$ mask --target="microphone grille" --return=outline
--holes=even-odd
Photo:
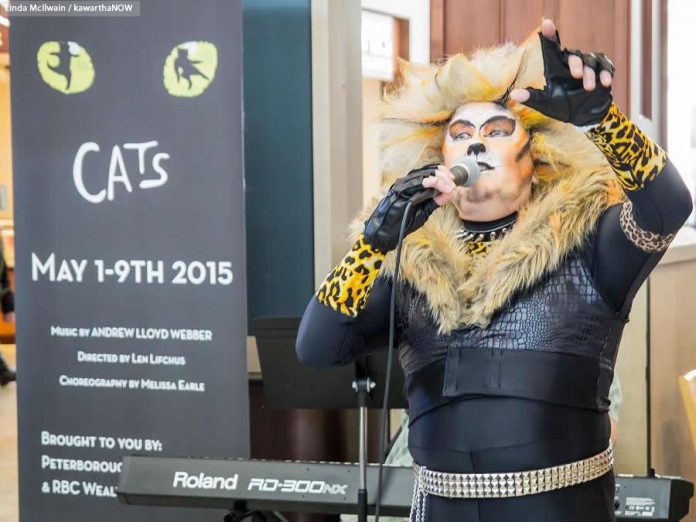
[[[456,160],[450,170],[455,175],[455,185],[467,187],[474,185],[480,177],[481,171],[480,167],[474,159],[468,156],[466,156]]]

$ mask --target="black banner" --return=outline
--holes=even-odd
[[[211,520],[210,512],[119,505],[114,492],[123,455],[247,457],[249,452],[242,149],[241,0],[211,0],[201,3],[179,0],[146,0],[135,17],[13,17],[11,35],[13,147],[15,200],[20,498],[20,520],[120,521]]]

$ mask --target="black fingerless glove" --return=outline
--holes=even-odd
[[[540,33],[541,44],[546,84],[544,90],[528,89],[531,97],[524,104],[552,118],[578,126],[587,126],[599,123],[607,113],[612,103],[613,96],[610,88],[603,86],[599,80],[599,73],[603,70],[608,70],[613,76],[614,66],[607,56],[601,53],[584,53],[580,51],[571,51],[560,48],[560,39],[557,32],[555,42],[546,38]],[[585,65],[595,70],[597,77],[595,89],[587,92],[583,86],[583,80],[572,78],[567,60],[570,55],[578,55]]]
[[[364,235],[365,241],[375,248],[385,253],[396,248],[403,216],[410,198],[415,195],[427,189],[422,186],[422,181],[427,177],[434,175],[438,165],[427,165],[427,166],[414,170],[404,177],[399,179],[391,186],[389,191],[365,223]],[[413,207],[405,231],[406,235],[418,229],[423,225],[438,206],[433,199],[429,198]]]

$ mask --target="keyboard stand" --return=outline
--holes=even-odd
[[[387,377],[387,351],[383,349],[374,351],[355,361],[353,369],[349,365],[320,370],[303,365],[297,359],[294,349],[300,318],[280,317],[262,317],[253,322],[264,385],[264,393],[268,406],[275,408],[359,408],[359,488],[356,500],[357,506],[358,522],[367,522],[368,503],[376,500],[367,498],[367,408],[381,409]],[[389,396],[389,409],[407,409],[407,403],[403,394],[404,378],[399,364],[393,364]]]
[[[224,518],[224,522],[288,522],[288,520],[279,513],[272,511],[249,511],[242,507],[231,510]]]

